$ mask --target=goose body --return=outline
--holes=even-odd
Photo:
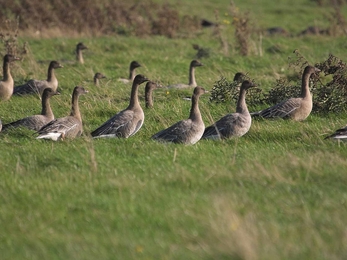
[[[168,142],[187,144],[194,144],[200,140],[204,132],[205,126],[203,121],[201,115],[198,104],[199,98],[201,95],[205,93],[205,89],[201,87],[197,86],[194,90],[192,97],[192,104],[189,118],[185,120],[180,121],[165,129],[159,132],[152,136],[152,139],[159,141]]]
[[[132,85],[132,89],[130,99],[130,103],[128,107],[115,115],[91,133],[94,138],[114,138],[118,137],[123,138],[127,138],[137,133],[142,126],[144,121],[144,113],[140,105],[138,98],[138,89],[141,84],[149,80],[144,76],[140,74],[135,77]]]
[[[251,116],[248,110],[245,99],[247,89],[252,88],[250,87],[256,86],[251,82],[246,80],[241,84],[240,92],[237,104],[236,112],[234,113],[228,114],[217,121],[212,125],[206,128],[202,137],[202,138],[217,139],[224,139],[234,137],[240,137],[247,133],[251,126],[252,121]]]
[[[347,126],[344,127],[335,131],[333,134],[326,137],[324,138],[327,139],[331,138],[336,140],[347,141]]]
[[[89,48],[86,46],[81,42],[76,45],[76,61],[80,63],[80,64],[84,64],[83,51],[84,50]]]
[[[51,61],[48,68],[47,79],[48,80],[31,80],[24,84],[19,86],[15,86],[13,94],[17,95],[39,94],[41,97],[43,92],[45,88],[50,88],[54,91],[57,91],[58,85],[58,81],[53,70],[64,67],[58,62],[56,61]]]
[[[99,86],[100,79],[106,78],[106,76],[101,73],[97,72],[94,76],[93,80],[94,84],[94,85]]]
[[[14,89],[14,81],[10,72],[10,63],[16,60],[19,60],[19,58],[15,57],[16,56],[10,54],[6,54],[3,59],[3,79],[4,80],[0,81],[0,99],[3,101],[9,100],[11,97],[13,93]]]
[[[311,75],[315,73],[320,71],[319,69],[312,66],[306,66],[303,73],[302,80],[301,93],[300,97],[288,99],[268,108],[257,112],[251,113],[252,116],[260,116],[264,118],[290,118],[295,121],[303,121],[308,117],[312,110],[312,96],[309,89],[309,80]]]
[[[184,83],[169,85],[168,88],[187,88],[191,87],[193,88],[197,86],[197,83],[195,77],[195,68],[198,67],[203,66],[203,65],[200,61],[196,60],[192,60],[189,67],[189,80],[188,84],[184,84]]]
[[[128,78],[119,78],[119,82],[120,81],[124,83],[129,83],[133,82],[134,79],[136,75],[136,68],[141,67],[141,64],[136,61],[132,61],[130,64],[129,69],[129,74]]]
[[[82,87],[76,86],[74,89],[72,96],[72,107],[70,115],[68,116],[56,119],[44,126],[37,132],[38,134],[37,139],[50,139],[56,141],[61,140],[66,138],[71,139],[81,135],[83,131],[83,128],[81,114],[79,108],[78,99],[79,101],[79,96],[89,92]]]
[[[51,108],[50,103],[50,99],[53,95],[57,95],[61,94],[59,92],[55,92],[51,89],[50,88],[46,88],[43,93],[42,98],[42,107],[41,114],[37,115],[30,116],[13,122],[8,124],[3,125],[3,131],[5,131],[11,128],[24,127],[28,128],[28,129],[37,131],[39,130],[45,125],[54,120],[54,115]]]

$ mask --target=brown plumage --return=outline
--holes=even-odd
[[[47,80],[31,80],[24,84],[19,86],[15,86],[13,94],[16,95],[20,95],[37,94],[41,96],[45,88],[50,88],[54,91],[57,91],[58,85],[58,81],[55,75],[54,70],[59,68],[63,68],[63,67],[59,62],[55,61],[51,61],[48,68],[47,76]]]
[[[4,101],[9,100],[11,97],[13,93],[14,87],[14,81],[10,72],[10,63],[14,61],[19,60],[19,58],[15,57],[16,56],[10,54],[6,54],[3,59],[3,79],[4,80],[0,81],[0,99]]]
[[[217,121],[212,125],[206,128],[202,137],[202,138],[217,139],[224,139],[234,137],[240,137],[247,133],[250,129],[252,120],[245,101],[246,93],[247,89],[255,86],[251,81],[245,80],[242,84],[240,90],[239,98],[237,104],[236,113],[228,114]]]
[[[301,93],[300,97],[295,98],[291,98],[273,106],[263,110],[256,112],[251,113],[252,116],[260,116],[264,118],[290,118],[295,121],[300,121],[304,120],[308,117],[311,112],[313,104],[312,103],[312,96],[309,89],[309,80],[311,75],[320,71],[319,69],[312,66],[306,66],[303,73],[302,80]]]
[[[83,131],[83,128],[81,115],[78,102],[80,95],[88,93],[88,91],[82,87],[76,86],[73,91],[72,98],[72,106],[70,115],[68,116],[56,119],[44,126],[37,132],[39,134],[37,139],[50,139],[56,141],[66,138],[71,139],[81,135]]]
[[[203,121],[201,115],[198,104],[199,97],[206,92],[204,88],[197,86],[194,90],[192,97],[192,102],[189,119],[184,120],[180,121],[171,126],[166,129],[162,130],[154,135],[153,134],[152,139],[165,142],[169,142],[187,144],[194,144],[200,140],[204,132],[205,126]]]
[[[127,138],[135,134],[142,127],[144,120],[144,114],[139,102],[138,97],[138,89],[140,85],[149,80],[144,76],[140,74],[135,77],[133,82],[132,87],[129,106],[115,115],[91,133],[94,138],[116,138],[118,137],[123,138]]]
[[[49,88],[46,88],[43,93],[42,98],[42,107],[41,114],[37,115],[30,116],[10,123],[8,124],[3,125],[3,131],[13,128],[21,127],[25,127],[31,130],[35,130],[36,131],[40,130],[43,126],[54,120],[54,115],[51,108],[50,103],[50,98],[54,95],[58,95],[61,93],[57,92],[56,92]]]

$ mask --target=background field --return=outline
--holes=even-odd
[[[182,97],[191,96],[192,90],[177,90],[157,89],[154,94],[154,108],[145,110],[146,119],[143,127],[134,137],[127,139],[92,140],[89,133],[114,114],[127,106],[131,87],[116,80],[120,77],[127,77],[129,62],[135,59],[143,65],[137,71],[164,85],[187,81],[188,65],[197,55],[191,44],[198,44],[208,50],[209,56],[201,59],[205,66],[196,69],[197,82],[209,91],[221,77],[231,80],[237,71],[246,72],[266,92],[276,84],[276,80],[299,72],[288,64],[298,58],[293,52],[296,48],[311,65],[327,60],[330,53],[346,61],[346,35],[296,35],[309,26],[332,27],[334,23],[328,19],[334,11],[329,1],[321,2],[304,0],[284,1],[234,1],[240,13],[249,12],[252,33],[249,40],[250,52],[246,57],[240,54],[235,37],[228,1],[169,1],[170,10],[177,10],[179,17],[188,16],[197,21],[203,18],[216,22],[215,9],[219,14],[219,22],[223,25],[219,34],[212,28],[197,28],[190,34],[182,23],[173,38],[162,35],[142,35],[88,32],[52,27],[39,31],[19,27],[18,36],[13,38],[18,55],[27,41],[27,54],[22,54],[23,60],[12,65],[12,74],[17,85],[32,78],[45,79],[49,60],[59,60],[65,67],[56,71],[62,95],[52,97],[52,108],[57,118],[69,114],[71,93],[75,85],[85,86],[90,94],[81,97],[80,102],[85,132],[83,136],[72,141],[52,142],[35,139],[35,133],[20,128],[0,135],[0,245],[1,259],[347,259],[347,208],[346,145],[323,138],[347,123],[346,113],[313,113],[305,122],[254,120],[250,132],[242,138],[217,142],[203,140],[192,146],[156,143],[150,139],[151,135],[177,121],[188,117],[191,104]],[[40,112],[40,103],[38,96],[14,97],[9,101],[0,103],[0,118],[5,123]],[[200,108],[206,125],[235,109],[235,103],[211,103],[207,94],[200,99]],[[84,53],[85,65],[76,64],[73,51],[77,42],[82,42],[89,47]],[[275,25],[285,28],[292,36],[270,36],[258,32]],[[95,72],[102,72],[107,76],[98,88],[93,85],[92,78]],[[221,46],[221,36],[228,44],[228,53]],[[140,87],[140,100],[144,107],[144,87]],[[343,4],[339,8],[343,18],[347,7]],[[328,82],[330,76],[321,75],[321,82]],[[3,38],[14,36],[14,30],[9,30],[10,34]],[[161,5],[161,1],[147,2]],[[252,111],[262,106],[250,107]]]

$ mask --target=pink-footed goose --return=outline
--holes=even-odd
[[[25,127],[31,130],[35,130],[36,131],[40,130],[43,126],[54,120],[54,115],[51,108],[50,103],[50,98],[54,95],[58,95],[61,93],[57,92],[56,92],[49,88],[46,88],[43,93],[42,96],[42,107],[41,114],[37,115],[30,116],[10,123],[3,125],[3,131],[13,128],[21,127]]]
[[[162,130],[154,135],[153,134],[152,139],[160,141],[167,142],[180,143],[189,145],[190,144],[194,144],[200,140],[204,132],[205,126],[203,121],[201,115],[198,103],[199,101],[199,97],[206,92],[204,88],[197,86],[194,90],[192,97],[192,102],[189,119],[184,120],[180,121],[171,126],[166,129]]]
[[[179,84],[175,84],[167,86],[169,88],[183,88],[196,87],[197,85],[197,83],[195,77],[195,68],[198,67],[203,66],[203,65],[200,61],[196,60],[192,60],[189,67],[189,80],[188,84],[181,83]]]
[[[129,69],[129,77],[127,78],[123,78],[117,79],[120,81],[124,83],[132,83],[136,75],[136,71],[135,73],[136,68],[141,67],[141,64],[136,61],[132,61],[130,64]]]
[[[68,139],[72,139],[82,134],[83,130],[82,118],[81,115],[78,102],[79,100],[79,96],[88,93],[86,89],[80,86],[76,86],[73,91],[72,98],[72,106],[70,115],[68,116],[56,119],[44,126],[37,132],[39,134],[37,139],[50,139],[55,141],[62,140],[66,138]]]
[[[41,96],[45,88],[50,88],[54,91],[57,91],[58,85],[58,80],[55,75],[54,70],[59,68],[63,68],[63,67],[59,62],[55,61],[51,61],[48,68],[47,76],[47,80],[31,80],[24,84],[19,86],[15,86],[13,94],[16,95],[20,95],[37,94]]]
[[[94,85],[99,86],[100,82],[100,79],[106,78],[106,76],[99,72],[97,72],[94,76],[93,80],[94,84]]]
[[[329,139],[329,138],[342,141],[347,141],[347,124],[346,126],[337,130],[332,134],[326,137],[325,138],[325,139]]]
[[[217,121],[212,125],[206,128],[202,137],[202,138],[215,139],[225,139],[233,137],[240,137],[247,133],[250,129],[252,120],[249,112],[247,106],[245,99],[246,95],[246,91],[250,88],[256,86],[251,82],[245,79],[242,83],[238,100],[236,108],[236,113],[228,114]]]
[[[146,84],[145,89],[145,100],[146,108],[152,108],[153,106],[153,90],[154,90],[161,87],[156,83],[152,81],[148,81]]]
[[[140,85],[149,80],[144,76],[140,74],[135,77],[133,82],[132,87],[129,106],[115,115],[91,133],[94,138],[116,138],[118,137],[123,138],[127,138],[135,134],[142,127],[144,120],[144,113],[140,105],[138,98],[138,89]]]
[[[310,114],[312,110],[313,103],[312,102],[312,96],[310,92],[309,86],[309,82],[311,75],[320,71],[318,68],[311,66],[306,66],[303,73],[302,80],[301,93],[300,97],[295,98],[291,98],[266,109],[256,112],[251,113],[252,116],[260,116],[264,118],[290,118],[295,121],[302,121],[306,119]]]
[[[9,100],[11,97],[13,93],[14,89],[14,81],[10,72],[10,63],[14,61],[19,60],[19,58],[15,57],[16,56],[10,54],[6,54],[3,59],[3,79],[0,83],[0,99],[3,101]]]
[[[86,46],[81,42],[76,45],[76,61],[80,63],[80,64],[84,64],[83,51],[83,50],[88,49],[87,46]]]

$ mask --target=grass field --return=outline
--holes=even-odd
[[[188,65],[196,53],[191,44],[197,44],[210,50],[210,57],[201,59],[204,66],[196,69],[197,83],[209,91],[222,76],[231,80],[237,71],[247,72],[264,91],[268,91],[279,77],[290,75],[295,71],[287,65],[295,58],[293,50],[297,49],[311,65],[324,61],[330,53],[346,61],[346,36],[263,37],[261,43],[256,40],[252,43],[258,51],[246,57],[240,55],[234,44],[232,29],[227,27],[222,31],[230,44],[229,54],[225,55],[221,49],[219,40],[210,29],[203,29],[194,37],[169,39],[161,36],[142,38],[114,36],[49,38],[19,34],[18,43],[29,42],[29,52],[22,61],[12,65],[12,74],[17,86],[31,78],[45,79],[49,60],[60,60],[65,67],[56,71],[62,95],[52,97],[51,104],[56,117],[69,115],[71,94],[75,85],[82,85],[90,91],[79,99],[84,125],[84,135],[78,139],[59,142],[36,140],[33,132],[21,128],[0,134],[0,167],[0,245],[1,259],[347,259],[347,231],[346,227],[347,211],[347,150],[345,144],[323,139],[329,134],[347,123],[347,113],[312,114],[305,122],[255,119],[249,132],[243,138],[221,141],[201,141],[192,146],[158,143],[151,140],[150,136],[189,115],[190,103],[182,98],[192,94],[192,90],[175,90],[159,89],[154,91],[154,108],[145,110],[145,124],[136,135],[128,139],[91,139],[90,132],[128,104],[130,85],[117,82],[118,78],[127,76],[130,61],[136,60],[143,65],[136,71],[164,85],[188,81]],[[296,5],[281,1],[274,5],[269,0],[258,6],[258,1],[247,1],[237,4],[242,11],[248,10],[259,28],[281,26],[296,34],[309,25],[328,26],[327,21],[322,18],[328,11],[311,1],[298,0]],[[0,103],[0,117],[4,124],[40,112],[40,102],[37,96],[14,97],[9,101]],[[227,10],[229,1],[221,1],[212,6],[210,1],[192,1],[184,2],[171,0],[170,3],[178,3],[183,14],[189,12],[214,20],[213,7]],[[235,104],[217,104],[209,102],[209,94],[204,94],[200,100],[200,108],[206,125],[235,109]],[[73,50],[80,41],[89,47],[84,53],[85,65],[74,63]],[[101,72],[107,76],[98,88],[93,85],[92,78],[95,72]],[[274,54],[266,50],[275,45],[282,51]],[[141,103],[144,108],[144,86],[139,91]],[[252,111],[261,107],[249,107]],[[322,82],[328,79],[321,75]]]

